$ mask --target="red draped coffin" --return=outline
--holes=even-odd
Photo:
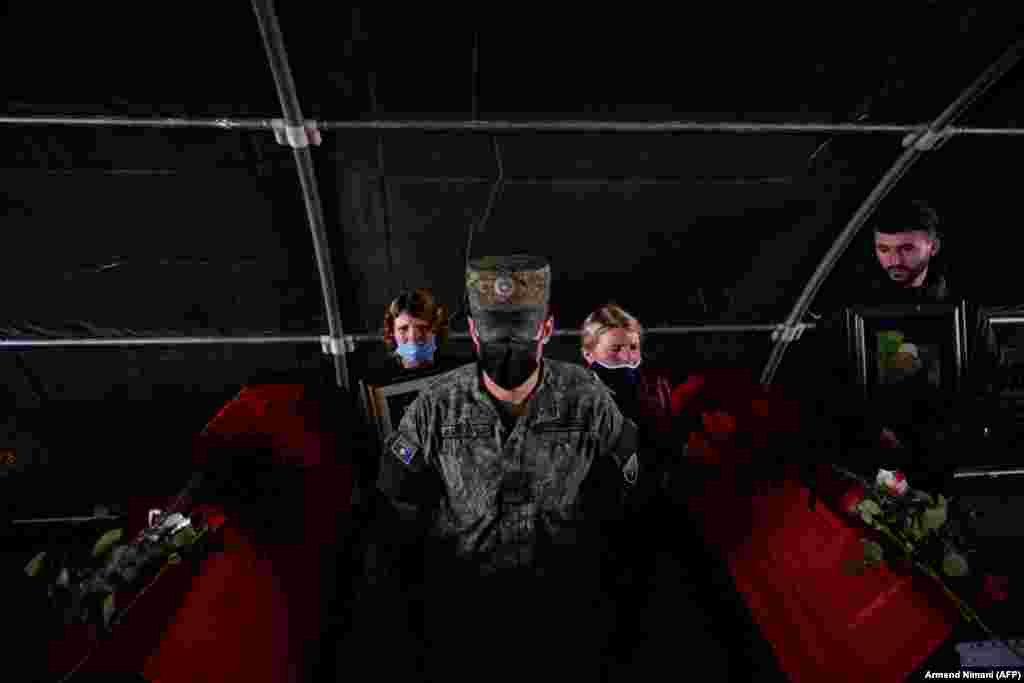
[[[323,421],[321,404],[300,385],[275,384],[247,387],[218,413],[198,439],[193,455],[201,468],[207,458],[234,457],[232,443],[259,444],[272,451],[275,465],[302,473],[297,478],[302,492],[287,499],[302,505],[294,533],[270,541],[246,520],[228,510],[205,507],[222,521],[223,547],[203,559],[197,571],[186,562],[171,569],[141,598],[112,635],[81,667],[82,674],[140,673],[152,683],[290,683],[304,680],[311,661],[319,656],[324,600],[320,589],[327,578],[322,574],[327,554],[336,552],[339,535],[350,509],[353,477],[350,465],[341,458],[338,428]],[[53,647],[48,668],[57,675],[69,671],[88,651],[87,627],[74,627]],[[136,499],[129,504],[129,534],[135,534],[145,524],[147,509],[167,506],[169,499]],[[338,414],[338,425],[344,425],[346,415]]]
[[[830,681],[893,683],[904,680],[949,636],[958,614],[929,578],[896,574],[884,566],[856,577],[842,571],[843,561],[863,557],[863,527],[833,510],[845,488],[823,468],[818,467],[818,493],[822,499],[811,510],[808,489],[801,481],[796,467],[785,467],[778,482],[759,481],[752,488],[744,475],[762,458],[778,456],[774,450],[800,429],[799,408],[773,388],[762,388],[751,374],[725,370],[694,377],[674,391],[674,412],[693,411],[701,416],[704,429],[691,437],[688,453],[705,479],[689,503],[709,543],[726,559],[736,585],[766,639],[770,642],[780,668],[795,683]]]
[[[800,429],[800,410],[775,389],[765,389],[746,371],[708,371],[675,388],[673,413],[694,412],[704,427],[690,438],[688,457],[704,475],[698,493],[687,500],[710,545],[726,560],[736,585],[786,675],[798,683],[903,681],[947,638],[958,615],[928,579],[897,574],[884,567],[856,577],[843,573],[843,561],[861,556],[864,530],[828,505],[844,492],[836,481],[821,480],[822,501],[810,509],[808,488],[788,470],[779,483],[748,487],[745,473]],[[339,461],[336,433],[317,421],[301,386],[267,385],[247,388],[218,414],[199,440],[198,457],[225,457],[224,436],[257,434],[269,441],[280,464],[303,467],[303,531],[292,539],[270,543],[256,539],[243,521],[225,513],[224,550],[204,559],[199,571],[169,572],[82,670],[93,672],[140,672],[153,683],[185,681],[280,683],[301,680],[303,667],[315,654],[322,621],[320,587],[324,539],[337,539],[339,526],[349,510],[352,476],[349,466]],[[51,669],[65,672],[81,654],[82,639],[70,637],[53,654]],[[133,532],[144,522],[146,509],[168,501],[138,501],[132,514]]]

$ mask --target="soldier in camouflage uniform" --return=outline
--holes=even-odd
[[[623,503],[640,475],[635,424],[621,414],[607,388],[593,374],[578,365],[543,359],[542,351],[553,332],[553,318],[549,315],[550,267],[543,259],[523,256],[478,259],[467,270],[471,335],[479,360],[440,376],[414,400],[385,446],[378,487],[408,521],[422,521],[409,527],[427,535],[422,575],[414,579],[407,571],[401,580],[407,585],[422,579],[426,592],[443,598],[427,602],[427,621],[422,625],[432,655],[464,658],[469,650],[479,653],[498,645],[489,640],[470,647],[467,640],[483,627],[488,637],[497,623],[531,645],[521,662],[536,672],[552,672],[536,647],[549,646],[573,676],[597,662],[610,637],[610,606],[595,616],[591,607],[604,594],[603,573],[613,550],[609,541],[621,527]],[[409,545],[417,531],[391,538],[392,545]],[[544,636],[538,629],[546,625],[555,629]],[[579,657],[571,657],[572,647],[581,647]],[[445,679],[456,672],[444,668]]]

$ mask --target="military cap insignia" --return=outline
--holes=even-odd
[[[547,303],[550,295],[551,267],[544,258],[519,255],[500,257],[486,257],[474,260],[466,265],[466,284],[471,310],[478,311],[484,310],[503,311],[528,308],[542,309]]]
[[[515,284],[511,277],[505,276],[500,276],[495,280],[494,289],[496,297],[500,300],[506,300],[511,297],[515,289]]]
[[[639,464],[637,454],[633,453],[623,468],[623,473],[626,483],[630,485],[636,484],[638,478]]]
[[[417,452],[417,447],[412,444],[403,436],[399,435],[392,443],[391,448],[392,453],[398,457],[405,465],[410,465]]]

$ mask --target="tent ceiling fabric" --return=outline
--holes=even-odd
[[[1020,12],[1008,4],[974,8],[931,2],[902,3],[874,14],[862,6],[820,9],[700,12],[658,26],[657,15],[561,16],[551,13],[476,23],[463,12],[403,8],[400,18],[386,8],[361,8],[326,22],[299,5],[279,2],[277,7],[297,87],[308,116],[343,119],[371,114],[370,82],[374,83],[379,113],[421,112],[436,118],[469,118],[471,106],[473,29],[479,34],[479,93],[481,114],[510,113],[517,118],[601,117],[635,119],[720,118],[738,120],[827,112],[843,121],[869,101],[897,109],[875,112],[884,118],[918,120],[944,104],[1008,44],[1020,26]],[[9,110],[61,113],[114,112],[125,115],[186,114],[196,116],[279,115],[279,106],[251,7],[243,2],[204,7],[201,16],[167,6],[161,15],[127,28],[121,9],[91,6],[62,6],[58,23],[47,6],[19,3],[5,8],[0,51],[6,64],[32,64],[4,75]]]
[[[278,2],[282,28],[304,114],[318,119],[469,119],[475,101],[480,119],[924,122],[945,106],[1006,46],[1022,24],[1011,6],[974,9],[933,2],[903,3],[875,15],[856,5],[845,9],[697,12],[668,23],[651,14],[626,17],[550,13],[475,22],[461,12],[363,7],[329,22],[299,4]],[[540,241],[561,267],[569,322],[585,313],[586,301],[618,291],[641,303],[644,283],[620,284],[628,271],[673,272],[679,301],[701,280],[749,294],[734,313],[778,320],[857,203],[899,152],[899,136],[748,135],[498,134],[507,184],[489,223],[475,239],[474,250],[507,249]],[[5,273],[16,279],[30,252],[65,273],[39,226],[64,226],[57,238],[76,249],[75,263],[101,263],[115,255],[141,262],[178,257],[264,264],[245,285],[226,269],[221,288],[249,288],[257,302],[232,329],[300,329],[269,310],[281,305],[276,282],[317,309],[316,284],[301,297],[292,281],[315,282],[316,272],[290,154],[267,133],[2,127],[0,165],[19,178],[4,186],[5,223],[25,238]],[[167,8],[127,28],[122,13],[103,7],[62,7],[58,23],[49,7],[22,2],[0,21],[0,52],[6,64],[32,64],[4,75],[8,114],[102,114],[132,116],[280,117],[279,103],[249,3],[216,3],[198,15]],[[459,265],[469,226],[479,219],[497,169],[488,135],[337,131],[314,151],[335,253],[346,333],[374,330],[380,309],[399,283],[431,282],[447,301],[459,301]],[[969,111],[964,124],[1018,126],[1022,76],[1019,68]],[[218,286],[193,281],[195,294],[164,284],[182,300],[145,311],[114,307],[130,319],[79,312],[106,327],[143,327]],[[598,248],[587,248],[593,270],[610,276],[599,293],[577,273],[588,228],[609,222],[622,227],[629,240],[599,246],[616,256],[601,262]],[[929,178],[969,161],[975,177],[956,176],[961,187],[992,187],[980,151],[988,141],[955,140]],[[55,319],[96,297],[45,294],[38,302],[66,301],[52,309]],[[45,206],[50,195],[74,204],[88,230]],[[155,194],[140,202],[133,173],[148,174]],[[646,178],[660,184],[601,186],[592,180]],[[28,169],[48,169],[46,192],[26,181]],[[651,303],[646,316],[669,323],[667,312]],[[380,175],[388,177],[389,210],[380,196]],[[107,222],[116,241],[95,241]],[[283,316],[321,325],[309,312]],[[480,69],[472,78],[474,28]],[[765,253],[773,242],[792,258]],[[86,170],[102,174],[103,180],[83,180]],[[544,178],[576,182],[544,186]],[[66,189],[56,172],[70,172]],[[551,245],[552,225],[563,241]]]

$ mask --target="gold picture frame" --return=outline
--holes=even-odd
[[[364,412],[374,425],[379,445],[383,445],[386,439],[397,426],[404,412],[424,388],[430,385],[439,375],[430,376],[384,385],[369,385],[362,381],[360,394]]]

